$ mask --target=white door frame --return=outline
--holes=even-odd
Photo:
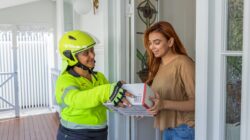
[[[250,1],[248,0],[244,0],[244,9],[243,32],[243,63],[242,86],[242,100],[241,105],[242,103],[241,110],[242,114],[241,115],[241,140],[246,140],[250,138],[250,119],[249,121],[250,115],[250,94],[249,96],[250,90],[250,72],[249,74],[250,68],[250,47],[249,49],[250,43]]]
[[[217,140],[225,140],[225,134],[224,132],[225,128],[225,108],[224,110],[225,99],[223,95],[224,85],[222,82],[224,73],[222,64],[223,60],[221,56],[222,51],[220,46],[225,46],[224,39],[225,32],[224,28],[225,24],[225,11],[226,9],[225,4],[226,0],[206,0],[202,1],[196,1],[196,116],[195,139],[210,140],[210,139]],[[250,46],[250,4],[249,0],[244,0],[244,4],[243,43],[243,61],[242,82],[241,123],[241,140],[245,140],[249,139],[250,135],[250,120],[249,122],[250,114],[250,94],[249,96],[250,88],[250,76],[249,72],[250,68],[250,63],[249,59],[250,51],[249,44]]]
[[[208,65],[208,18],[209,9],[208,4],[209,6],[209,0],[199,1],[197,0],[196,3],[196,58],[195,56],[196,60],[195,59],[196,65],[196,87],[195,92],[196,90],[195,105],[195,111],[196,109],[195,118],[195,124],[196,122],[195,131],[195,139],[207,140],[207,93]]]
[[[109,0],[106,6],[107,8],[105,12],[107,14],[107,20],[104,22],[107,23],[106,27],[106,32],[108,32],[107,40],[109,40],[104,43],[108,46],[105,52],[105,56],[106,61],[105,66],[109,66],[105,68],[105,71],[106,75],[109,71],[109,78],[111,81],[124,80],[128,82],[129,77],[128,79],[126,72],[127,68],[127,64],[125,59],[121,59],[126,57],[126,33],[125,20],[124,16],[126,15],[125,10],[125,2],[127,1],[121,0]],[[130,128],[130,119],[131,118],[122,116],[116,113],[109,113],[109,139],[112,140],[120,139],[121,140],[130,140],[131,135]]]
[[[109,7],[110,5],[112,10],[107,13],[112,13],[111,19],[109,25],[109,37],[116,39],[109,42],[113,48],[115,53],[113,57],[114,58],[113,62],[116,64],[116,68],[112,70],[114,75],[113,79],[118,80],[122,79],[129,83],[134,83],[135,81],[134,76],[136,72],[134,65],[134,61],[136,56],[135,52],[135,26],[133,25],[134,21],[134,14],[136,9],[134,5],[134,0],[109,0]],[[115,116],[110,115],[110,118],[115,122],[111,125],[116,129],[113,131],[123,130],[122,136],[118,132],[109,136],[110,139],[115,138],[113,139],[131,140],[135,140],[139,137],[137,129],[138,125],[136,120],[132,117],[122,117],[118,115],[113,115]],[[159,138],[158,133],[156,133],[156,140],[160,139]]]

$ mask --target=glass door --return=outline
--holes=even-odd
[[[153,24],[158,21],[159,11],[158,5],[158,1],[156,0],[134,0],[134,23],[135,29],[134,27],[135,33],[135,52],[136,56],[135,61],[135,65],[134,63],[136,73],[135,77],[135,81],[138,82],[145,82],[145,81],[147,77],[147,58],[145,49],[143,43],[143,39],[145,30]]]
[[[147,62],[146,51],[143,44],[143,39],[145,30],[158,20],[158,4],[159,0],[128,0],[128,9],[127,13],[128,13],[126,22],[127,24],[127,39],[128,37],[127,44],[127,52],[128,52],[126,57],[128,61],[128,65],[131,67],[127,71],[131,74],[127,74],[130,76],[129,81],[132,83],[138,83],[145,82],[147,75]],[[138,119],[131,117],[131,140],[159,140],[160,136],[159,132],[154,127],[154,117],[145,117]]]
[[[241,104],[242,70],[242,59],[243,51],[242,53],[243,43],[243,0],[227,0],[227,33],[226,46],[222,53],[225,64],[224,66],[225,78],[224,77],[225,83],[225,98],[226,102],[225,109],[225,140],[240,140],[241,113]]]

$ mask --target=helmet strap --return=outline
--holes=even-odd
[[[96,75],[95,77],[95,72],[92,70],[95,68],[90,68],[78,62],[76,65],[78,67],[84,70],[87,70],[89,74],[93,75],[96,80],[97,80]]]

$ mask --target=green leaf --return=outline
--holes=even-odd
[[[144,57],[142,53],[137,49],[137,54],[136,52],[137,58],[141,61],[143,61]]]

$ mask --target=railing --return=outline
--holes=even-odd
[[[15,91],[14,89],[15,95],[14,93],[15,104],[14,104],[0,96],[0,100],[4,101],[2,102],[5,103],[11,107],[8,107],[6,105],[4,109],[4,106],[1,109],[0,107],[0,111],[4,111],[15,110],[15,113],[16,117],[19,117],[20,113],[18,93],[18,89],[15,85],[17,84],[17,72],[9,73],[0,72],[0,76],[3,75],[10,75],[9,77],[0,84],[0,88],[1,88],[9,81],[13,78],[14,78],[14,83]],[[8,98],[7,96],[8,99],[12,99],[11,95],[12,97],[11,93]],[[5,104],[1,104],[3,105]]]
[[[26,109],[47,108],[51,108],[52,99],[51,94],[49,88],[50,75],[49,74],[49,69],[53,64],[52,60],[50,59],[53,54],[50,49],[53,48],[53,35],[51,32],[43,31],[29,31],[12,29],[7,31],[4,30],[0,31],[0,84],[0,111],[3,111],[13,109],[15,103],[16,112],[16,116],[19,116],[19,109]]]
[[[59,112],[59,108],[56,102],[55,95],[55,87],[56,81],[59,75],[60,75],[60,71],[57,69],[52,68],[51,71],[51,85],[52,93],[54,93],[52,97],[53,97],[52,101],[53,107],[57,110],[55,111]]]

